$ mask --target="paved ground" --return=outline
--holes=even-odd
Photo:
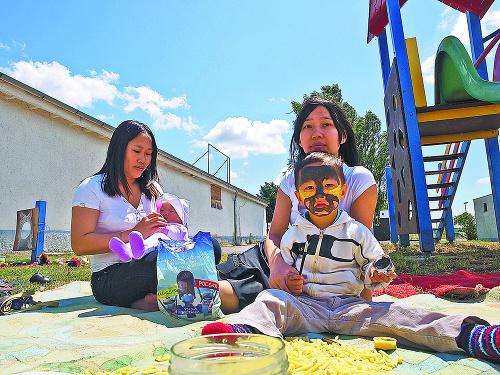
[[[243,252],[252,247],[256,245],[254,244],[248,244],[250,245],[232,246],[221,246],[222,254],[242,253]]]

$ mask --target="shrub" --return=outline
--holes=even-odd
[[[476,225],[475,220],[472,214],[466,212],[454,217],[454,224],[461,226],[457,229],[457,233],[464,237],[468,240],[472,240],[477,239],[477,229]]]

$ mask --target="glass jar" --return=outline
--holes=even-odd
[[[201,336],[182,341],[172,346],[169,370],[169,374],[174,375],[282,375],[288,374],[288,360],[285,349],[285,343],[280,339],[268,336],[255,334],[236,334],[221,334]]]

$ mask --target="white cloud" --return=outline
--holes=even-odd
[[[470,47],[470,43],[469,36],[467,21],[465,13],[460,13],[458,16],[454,17],[454,26],[453,24],[452,29],[450,32],[451,35],[453,35],[459,39],[466,48]]]
[[[202,138],[207,142],[214,144],[220,150],[232,158],[246,158],[250,154],[281,154],[286,152],[285,143],[282,135],[287,133],[290,128],[290,124],[284,120],[273,120],[268,123],[257,121],[252,122],[246,118],[242,117],[231,117],[219,123],[213,128]],[[200,146],[207,144],[200,141],[194,141],[192,144]]]
[[[456,36],[466,47],[470,46],[467,22],[465,13],[457,12],[451,12],[452,8],[447,6],[447,9],[440,14],[441,20],[437,28],[439,30],[448,31],[446,30],[451,30],[447,34]]]
[[[238,178],[238,173],[233,171],[230,171],[230,175],[231,181],[232,181]]]
[[[116,106],[115,100],[121,100],[125,112],[130,112],[136,110],[141,110],[147,113],[153,120],[152,127],[156,129],[167,129],[178,128],[190,132],[201,128],[192,117],[183,118],[166,110],[172,110],[182,108],[189,109],[186,94],[166,99],[160,94],[150,88],[142,86],[136,87],[126,87],[122,93],[114,84],[120,79],[119,74],[104,70],[99,73],[94,70],[89,70],[89,76],[77,75],[72,75],[68,68],[55,61],[51,63],[26,61],[19,61],[8,67],[0,69],[20,81],[57,99],[71,106],[91,108],[96,101],[106,101],[109,105]],[[100,114],[99,118],[103,120],[115,118],[114,116],[108,117]]]
[[[17,42],[13,40],[12,41],[14,48],[18,49],[23,50],[26,48],[26,44],[24,43]]]
[[[189,141],[193,146],[193,148],[199,149],[203,149],[207,150],[209,142],[202,140],[193,139]]]
[[[424,83],[429,84],[434,84],[434,72],[435,56],[437,55],[433,54],[435,55],[430,56],[424,61],[422,62],[421,67]]]
[[[115,118],[114,114],[113,114],[109,116],[103,115],[105,114],[101,114],[97,116],[97,118],[103,121],[108,120],[113,120]]]
[[[440,17],[443,18],[438,25],[438,30],[444,30],[448,29],[450,21],[452,21],[454,17],[453,16],[453,15],[448,14],[451,12],[452,8],[450,7],[446,7],[444,11],[440,14]]]
[[[500,10],[495,10],[497,11],[491,11],[487,12],[481,21],[483,37],[487,36],[488,35],[499,28],[500,26]],[[487,42],[489,43],[491,40]]]
[[[269,98],[271,99],[267,99],[271,102],[286,102],[287,100],[283,98]]]
[[[148,108],[153,107],[161,109],[176,109],[182,107],[189,108],[185,95],[167,100],[157,92],[147,87],[142,86],[138,87],[126,87],[123,97],[129,103],[125,108],[126,111],[132,111],[138,108],[148,112],[152,111]]]
[[[91,108],[96,101],[102,100],[112,104],[119,91],[112,83],[118,81],[119,75],[115,73],[104,71],[100,74],[96,74],[92,77],[85,77],[81,75],[72,75],[69,69],[57,62],[48,63],[20,61],[13,64],[11,68],[0,68],[14,78],[63,102],[71,106]]]
[[[10,47],[1,43],[0,44],[0,49],[10,50]]]
[[[147,87],[141,86],[139,87],[127,87],[121,97],[126,103],[124,110],[130,112],[139,109],[149,114],[153,119],[153,128],[158,129],[170,129],[174,128],[183,129],[189,132],[200,128],[192,117],[184,118],[170,112],[164,112],[165,109],[189,108],[187,101],[186,94],[166,100],[161,94]]]
[[[490,178],[488,177],[484,178],[482,178],[476,181],[476,184],[489,184],[490,182]]]

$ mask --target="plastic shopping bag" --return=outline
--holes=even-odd
[[[209,233],[199,231],[192,240],[186,241],[161,240],[158,246],[157,269],[158,278],[157,297],[160,310],[170,316],[181,320],[194,321],[219,319],[223,316],[220,305],[219,287],[211,238]]]

